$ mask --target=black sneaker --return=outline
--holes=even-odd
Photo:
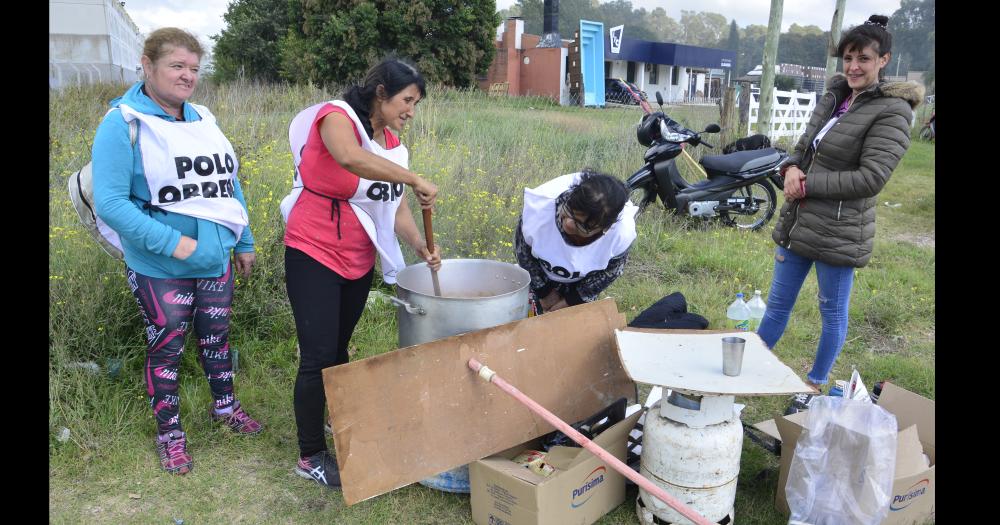
[[[311,456],[299,459],[295,469],[295,473],[305,478],[314,480],[320,484],[332,488],[340,488],[341,484],[339,470],[336,459],[329,454],[326,449]]]
[[[808,410],[808,406],[814,396],[814,394],[799,393],[794,395],[792,402],[786,410],[784,415],[789,415],[803,411]]]

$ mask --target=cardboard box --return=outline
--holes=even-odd
[[[525,449],[539,450],[540,441],[536,439],[470,464],[471,505],[474,522],[479,525],[528,525],[561,524],[590,525],[625,501],[625,477],[587,450],[575,447],[552,447],[546,457],[546,462],[556,468],[556,472],[547,477],[541,476],[510,460]],[[627,436],[643,412],[639,411],[594,437],[593,442],[624,462],[626,454]]]
[[[935,402],[890,383],[885,383],[877,404],[896,416],[899,431],[895,474],[888,516],[880,523],[884,525],[922,524],[935,513]],[[790,511],[785,496],[785,488],[792,458],[808,412],[800,412],[774,419],[781,442],[781,462],[775,501],[776,508],[787,515]],[[753,426],[768,434],[769,420]],[[929,465],[924,465],[923,454],[929,458]]]

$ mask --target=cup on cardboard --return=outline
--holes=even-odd
[[[722,342],[723,366],[723,373],[728,376],[739,376],[741,372],[743,358],[746,340],[739,337],[723,337]]]

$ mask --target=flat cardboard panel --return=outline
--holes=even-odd
[[[683,330],[662,330],[658,331],[626,329],[616,331],[615,336],[622,363],[630,377],[635,381],[688,392],[724,395],[783,395],[805,392],[813,393],[818,392],[804,382],[768,348],[756,333],[735,331],[711,332]],[[722,371],[722,338],[728,336],[740,337],[746,340],[740,376],[725,376]]]
[[[613,299],[605,299],[502,325],[405,348],[323,371],[326,397],[330,413],[345,502],[349,505],[465,464],[550,432],[553,427],[496,386],[486,383],[467,367],[468,358],[474,357],[557,416],[570,423],[584,419],[621,397],[635,401],[635,387],[620,364],[612,331],[625,325]]]

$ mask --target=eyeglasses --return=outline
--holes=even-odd
[[[570,210],[567,204],[564,202],[559,206],[558,211],[561,216],[568,217],[571,219],[579,235],[586,237],[590,237],[603,229],[599,226],[588,227],[581,223]]]

